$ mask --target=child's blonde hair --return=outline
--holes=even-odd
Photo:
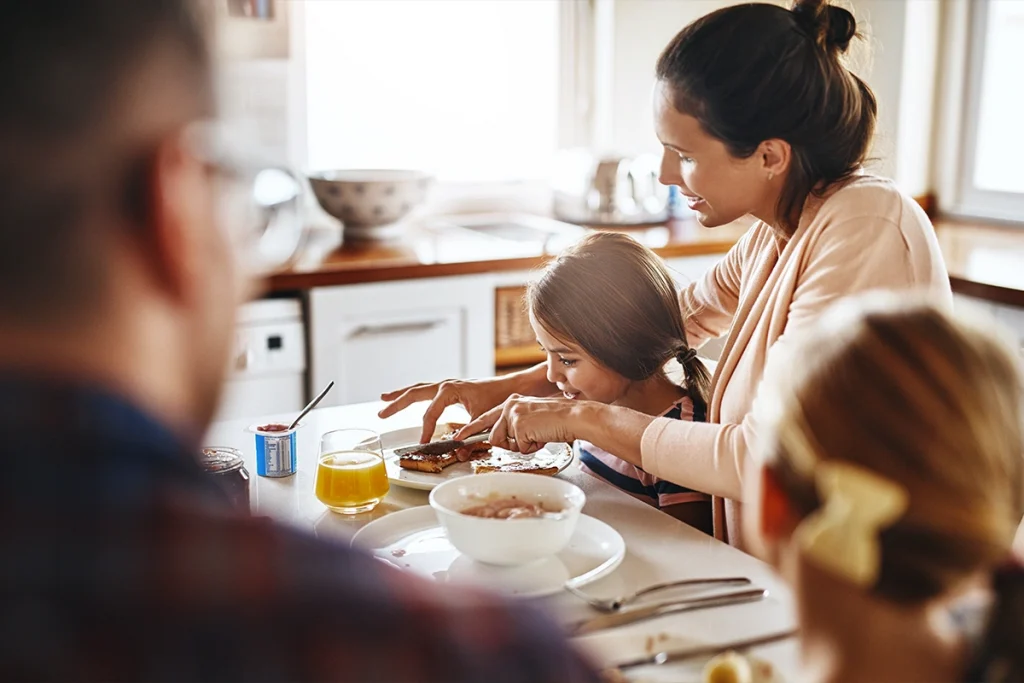
[[[825,503],[820,474],[825,467],[852,466],[900,487],[906,499],[896,519],[873,533],[878,552],[877,568],[864,588],[896,603],[918,604],[944,594],[979,571],[993,572],[1010,560],[1014,534],[1024,512],[1024,439],[1022,435],[1022,387],[1015,353],[989,325],[954,318],[924,302],[900,302],[889,296],[862,301],[832,312],[786,360],[766,376],[766,393],[758,400],[765,415],[761,455],[798,515],[806,521]],[[1019,583],[997,574],[996,587],[1002,592],[990,626],[989,644],[1015,673],[1004,680],[1024,680],[1024,624]],[[806,447],[811,455],[797,453]]]
[[[687,392],[696,407],[706,410],[710,381],[709,373],[687,342],[680,305],[674,282],[665,265],[655,253],[624,234],[595,231],[561,254],[527,290],[527,305],[539,323],[555,337],[575,343],[598,362],[628,379],[642,381],[661,371],[670,359],[676,358],[683,367]]]

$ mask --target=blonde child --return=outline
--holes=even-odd
[[[762,553],[794,587],[805,677],[808,681],[930,681],[1024,681],[1024,580],[1010,553],[1015,531],[1024,511],[1024,450],[1021,383],[1014,352],[985,326],[958,321],[924,303],[902,303],[887,299],[850,302],[827,315],[810,335],[766,374],[764,389],[756,404],[760,457],[753,460],[744,509],[746,532],[760,539]],[[957,615],[959,598],[968,587],[991,584],[993,605],[974,634]]]
[[[676,288],[666,267],[657,255],[624,234],[593,233],[560,255],[528,289],[527,299],[530,321],[538,341],[547,356],[547,377],[567,399],[594,401],[631,408],[651,415],[701,421],[705,420],[709,378],[707,370],[687,343]],[[712,520],[708,496],[657,478],[586,441],[575,442],[584,470],[707,532]],[[666,376],[666,364],[673,359],[681,363],[684,380],[682,386]]]

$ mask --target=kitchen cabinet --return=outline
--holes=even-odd
[[[990,316],[1009,331],[1018,344],[1019,348],[1024,352],[1024,308],[1017,307],[954,293],[954,310],[972,310]]]
[[[1024,352],[1024,309],[1002,304],[993,304],[995,319],[1011,331],[1018,343],[1018,345]]]
[[[1016,306],[1009,306],[1005,304],[997,303],[992,305],[995,315],[995,319],[1010,330],[1021,344],[1024,348],[1024,308],[1019,308]]]
[[[964,311],[979,312],[995,317],[994,303],[983,299],[954,293],[953,298],[954,311],[959,312]]]
[[[337,386],[325,399],[323,405],[341,405],[378,399],[382,392],[407,385],[456,377],[488,376],[494,374],[494,291],[492,279],[487,275],[461,276],[319,288],[309,292],[310,378],[314,392],[333,379]]]

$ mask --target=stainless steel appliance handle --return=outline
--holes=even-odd
[[[348,336],[349,340],[364,337],[426,332],[445,325],[448,321],[444,319],[437,320],[377,325],[362,325],[353,330]]]

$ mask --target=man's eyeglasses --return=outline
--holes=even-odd
[[[191,125],[187,135],[195,154],[214,170],[218,181],[217,194],[218,222],[226,228],[244,266],[256,275],[263,275],[285,266],[293,260],[305,242],[307,232],[304,219],[304,186],[292,172],[282,166],[262,162],[235,141],[222,124],[204,122]]]

